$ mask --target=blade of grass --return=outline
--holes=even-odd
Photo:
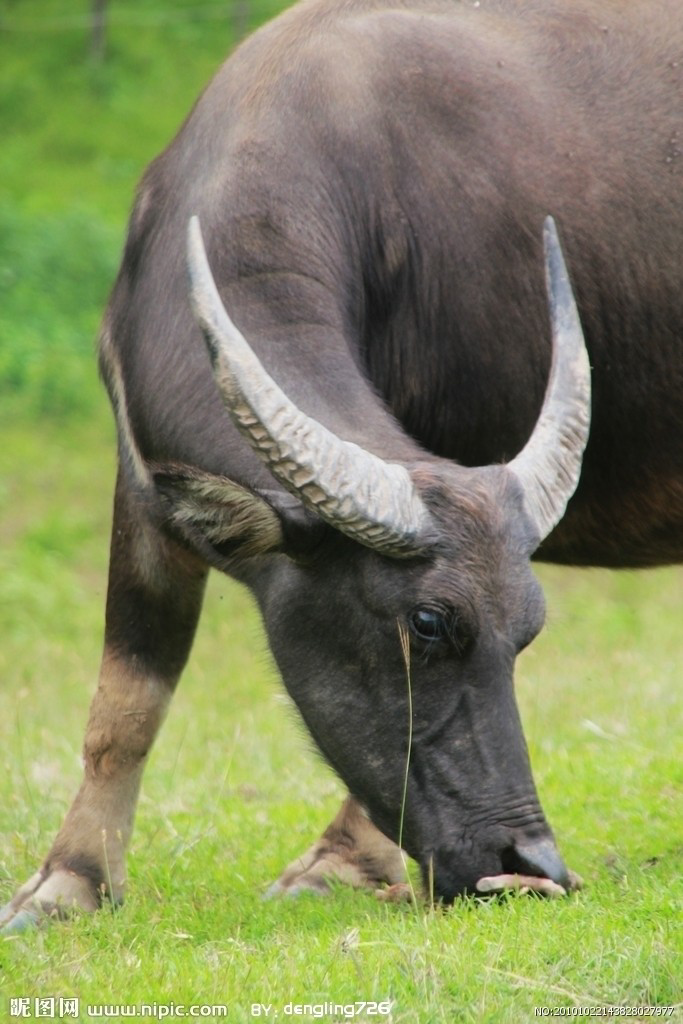
[[[408,742],[404,775],[399,827],[398,843],[413,904],[417,907],[417,900],[408,869],[407,859],[402,846],[406,804],[413,736],[413,713],[410,644],[410,639],[408,629],[401,621],[397,621],[398,630],[402,653],[406,671],[406,677],[409,721],[408,726]]]

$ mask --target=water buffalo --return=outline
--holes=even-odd
[[[545,607],[529,559],[589,565],[644,566],[683,559],[683,178],[683,21],[677,0],[529,0],[307,0],[256,33],[220,70],[169,147],[147,170],[138,192],[119,274],[104,321],[99,358],[118,423],[120,466],[115,497],[104,658],[85,737],[85,779],[43,866],[12,900],[4,919],[18,926],[46,909],[98,906],[104,894],[118,901],[143,766],[191,646],[209,566],[234,575],[256,594],[274,657],[308,728],[351,794],[323,838],[281,877],[280,889],[316,886],[330,873],[359,885],[399,879],[398,836],[444,900],[475,890],[481,877],[515,872],[572,886],[535,792],[513,690],[514,657],[541,630]],[[588,372],[573,300],[551,224],[546,230],[552,318],[547,317],[541,225],[554,215],[565,247],[593,372],[593,415],[588,445]],[[185,237],[189,230],[194,312],[188,297]]]

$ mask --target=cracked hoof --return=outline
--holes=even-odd
[[[86,878],[64,869],[56,869],[47,874],[42,871],[38,872],[18,891],[10,902],[0,910],[0,933],[4,935],[15,934],[43,924],[50,919],[63,919],[75,911],[92,912],[100,907],[100,898]]]

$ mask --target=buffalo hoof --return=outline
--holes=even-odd
[[[411,884],[405,883],[399,883],[375,890],[375,895],[378,900],[382,902],[393,903],[411,903],[416,901],[416,894]]]
[[[91,912],[99,908],[100,900],[89,881],[73,872],[61,869],[56,869],[48,873],[39,871],[18,891],[10,902],[0,910],[0,935],[10,935],[41,925],[52,919],[62,919],[75,912]]]
[[[399,848],[373,825],[361,805],[353,797],[347,797],[335,818],[322,835],[305,854],[292,862],[267,892],[265,896],[294,895],[303,891],[328,892],[335,883],[359,889],[376,889],[384,883],[392,885],[405,881],[404,857]]]
[[[266,893],[266,898],[278,896],[294,896],[302,892],[310,891],[327,894],[336,883],[355,888],[377,888],[378,880],[369,876],[359,865],[349,861],[345,855],[347,851],[336,851],[327,849],[316,843],[306,854],[292,862],[285,870],[277,881],[270,886]]]
[[[336,885],[342,885],[357,889],[376,889],[384,883],[391,885],[401,882],[405,877],[404,861],[400,849],[367,824],[372,830],[371,834],[345,832],[341,838],[333,826],[302,856],[293,861],[266,893],[267,898],[284,895],[293,896],[301,892],[310,891],[326,894]]]

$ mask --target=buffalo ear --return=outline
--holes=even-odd
[[[288,494],[278,491],[256,492],[226,477],[212,474],[183,464],[168,464],[153,467],[153,477],[165,525],[218,568],[224,568],[230,561],[278,551],[286,552],[302,542],[312,526],[303,507]]]

